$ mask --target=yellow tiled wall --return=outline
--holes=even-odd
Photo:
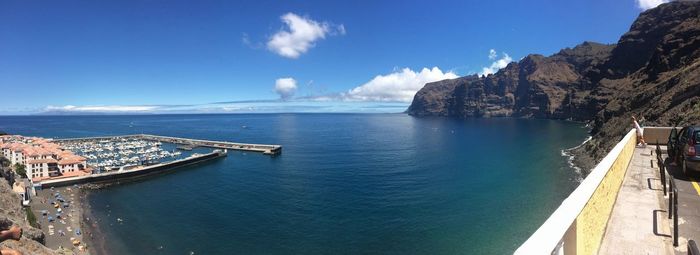
[[[599,185],[582,211],[576,219],[576,230],[577,254],[580,255],[596,254],[601,244],[604,233],[616,199],[627,169],[628,165],[631,160],[635,148],[636,140],[636,136],[627,141],[624,147]]]

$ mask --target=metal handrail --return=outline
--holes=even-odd
[[[679,233],[678,224],[678,196],[679,196],[676,184],[674,178],[670,178],[670,185],[672,197],[670,197],[669,204],[674,206],[673,207],[673,239],[673,243],[674,247],[678,247],[678,237]],[[672,204],[671,202],[672,199]]]
[[[665,166],[664,161],[662,156],[662,152],[658,142],[657,140],[656,149],[657,165],[659,166],[660,176],[661,181],[663,188],[664,196],[667,196],[666,175]]]
[[[662,183],[664,194],[665,197],[667,193],[666,183],[667,183],[666,179],[668,179],[668,199],[668,219],[673,219],[673,243],[674,247],[678,247],[678,237],[679,233],[678,226],[678,190],[676,185],[675,180],[671,174],[667,172],[661,150],[657,140],[656,151],[657,163],[659,167],[661,183]],[[667,175],[670,178],[666,178]]]
[[[673,243],[674,247],[678,247],[678,196],[679,196],[677,187],[674,179],[669,173],[670,178],[669,179],[669,208],[668,219],[673,219]]]

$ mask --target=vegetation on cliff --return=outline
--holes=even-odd
[[[14,166],[15,171],[19,176],[23,178],[27,178],[26,171],[26,166],[18,163],[17,162]]]

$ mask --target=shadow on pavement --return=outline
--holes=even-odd
[[[669,234],[663,234],[659,233],[658,228],[658,215],[660,212],[665,213],[667,212],[664,210],[653,210],[653,231],[656,236],[667,237],[673,237]],[[662,217],[664,217],[663,215]]]

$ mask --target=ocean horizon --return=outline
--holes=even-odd
[[[301,113],[267,114],[104,115],[84,116],[0,116],[0,130],[13,134],[57,138],[136,134],[141,133],[191,138],[283,145],[283,153],[275,157],[255,153],[230,151],[228,157],[178,169],[171,173],[120,184],[89,192],[87,200],[101,237],[91,242],[112,254],[355,254],[497,254],[512,253],[559,205],[578,184],[581,176],[568,162],[569,158],[562,151],[578,145],[587,138],[587,130],[583,123],[552,120],[504,118],[480,119],[420,118],[402,114]]]

